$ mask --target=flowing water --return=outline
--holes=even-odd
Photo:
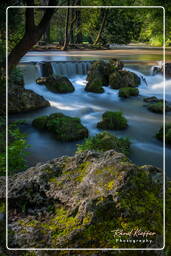
[[[91,56],[87,57],[74,56],[63,56],[43,54],[35,56],[35,52],[34,55],[26,55],[21,61],[20,67],[22,68],[24,74],[25,88],[32,90],[46,99],[50,102],[50,107],[27,113],[11,115],[10,118],[16,120],[25,119],[27,124],[23,128],[24,132],[29,135],[27,139],[30,146],[28,160],[29,167],[40,161],[43,162],[62,155],[74,155],[77,144],[82,143],[82,141],[63,143],[56,141],[53,135],[43,131],[39,131],[32,127],[31,123],[33,119],[39,116],[49,114],[56,112],[60,112],[70,116],[80,117],[82,124],[88,128],[90,137],[100,132],[96,127],[97,122],[100,120],[103,113],[108,110],[115,111],[122,111],[128,120],[128,129],[121,131],[110,131],[117,136],[125,136],[129,137],[132,143],[130,157],[135,163],[140,165],[147,164],[151,164],[159,167],[163,167],[163,150],[162,143],[155,138],[155,134],[161,126],[163,121],[162,115],[149,112],[144,105],[143,96],[152,96],[163,97],[163,77],[159,75],[152,76],[152,69],[154,65],[160,65],[160,61],[142,62],[135,60],[125,61],[125,69],[135,72],[141,79],[141,85],[139,86],[140,96],[127,99],[122,99],[118,97],[118,90],[114,90],[104,86],[105,92],[102,94],[91,93],[83,90],[86,84],[86,74],[91,65],[92,61],[103,57],[97,55],[96,58]],[[35,81],[41,74],[41,61],[50,61],[52,66],[53,72],[58,75],[66,75],[74,85],[75,89],[74,93],[62,94],[56,94],[47,90],[45,86],[36,85]],[[171,170],[168,169],[171,164],[171,147],[166,146],[166,170],[169,176],[171,176]],[[171,81],[166,79],[166,99],[171,102]],[[171,122],[171,113],[166,113],[166,120]]]

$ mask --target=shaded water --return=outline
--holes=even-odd
[[[108,110],[115,111],[122,111],[128,120],[128,129],[121,131],[112,131],[113,134],[120,136],[128,136],[132,142],[130,158],[137,164],[152,164],[159,167],[163,167],[163,150],[162,143],[155,138],[156,133],[162,124],[162,115],[149,112],[144,105],[143,96],[148,96],[155,95],[162,98],[163,90],[163,79],[161,75],[153,76],[151,74],[153,64],[149,63],[131,63],[129,62],[125,63],[125,68],[135,72],[141,77],[140,96],[129,99],[122,99],[118,97],[118,90],[114,90],[104,86],[105,91],[102,95],[83,91],[86,84],[86,73],[90,65],[88,61],[90,58],[81,63],[79,58],[74,57],[74,60],[69,57],[62,56],[57,59],[62,63],[56,63],[54,58],[52,63],[53,71],[57,74],[67,74],[69,78],[75,87],[75,92],[67,94],[56,94],[48,91],[46,87],[37,85],[34,81],[41,75],[40,62],[39,56],[30,60],[30,55],[28,60],[36,63],[22,63],[21,66],[24,72],[25,88],[30,89],[41,95],[50,102],[51,106],[43,109],[32,112],[19,114],[11,116],[12,119],[23,119],[27,121],[27,125],[25,125],[24,130],[28,135],[28,142],[30,146],[28,159],[29,167],[40,161],[43,162],[62,155],[73,155],[77,146],[75,145],[82,142],[63,143],[56,141],[53,136],[46,132],[36,130],[31,125],[32,120],[36,117],[57,112],[61,112],[67,115],[80,117],[82,122],[89,130],[90,136],[96,134],[101,131],[95,127],[101,118],[103,112]],[[166,169],[169,174],[169,164],[171,167],[171,148],[166,146]],[[171,100],[171,80],[166,81],[166,99]],[[166,114],[167,121],[171,121],[171,114]],[[43,58],[49,61],[49,56]],[[160,64],[156,61],[155,65]],[[27,55],[24,60],[27,61]],[[69,62],[63,63],[64,60]],[[79,62],[75,62],[77,59]]]

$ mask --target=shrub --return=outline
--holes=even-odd
[[[128,126],[126,118],[123,116],[122,112],[114,112],[108,111],[104,113],[102,117],[102,121],[98,123],[97,124],[97,128],[104,129],[115,130],[119,130],[124,129]]]
[[[28,153],[27,151],[28,147],[28,145],[26,141],[26,135],[22,133],[21,132],[19,128],[18,129],[19,122],[14,122],[9,124],[8,135],[8,168],[9,174],[11,174],[22,170],[26,168],[26,160],[25,158]],[[1,142],[0,161],[0,175],[5,175],[6,169],[6,152],[5,148],[6,142],[5,144],[6,139],[5,132],[5,120],[1,118],[0,122],[1,138],[0,137]]]
[[[102,132],[93,137],[90,137],[85,140],[83,144],[78,145],[77,149],[77,153],[88,150],[93,150],[103,152],[112,149],[118,152],[119,152],[123,153],[127,155],[129,154],[130,142],[128,138],[119,138],[107,132]]]

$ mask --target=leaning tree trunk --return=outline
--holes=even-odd
[[[63,52],[65,49],[66,51],[68,46],[69,40],[69,36],[68,32],[69,24],[69,14],[70,10],[71,9],[67,8],[66,18],[65,29],[65,33],[64,44],[62,48]],[[68,2],[68,7],[69,5],[69,0]]]
[[[54,8],[46,8],[46,10],[39,24],[36,26],[34,22],[34,9],[32,8],[26,8],[25,15],[25,33],[23,37],[10,53],[8,59],[8,72],[10,73],[13,68],[17,65],[19,61],[27,52],[29,50],[35,45],[37,41],[39,41],[44,32],[46,31],[49,24],[51,18],[55,10]],[[56,4],[56,0],[49,0],[49,6],[55,6]],[[34,0],[27,0],[27,5],[34,5]]]
[[[105,24],[107,16],[108,10],[103,10],[104,13],[103,16],[102,22],[97,36],[93,44],[94,45],[96,45],[99,41],[101,37]]]

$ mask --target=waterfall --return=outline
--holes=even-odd
[[[62,75],[70,77],[77,75],[86,75],[91,66],[91,65],[93,61],[89,61],[88,60],[84,61],[57,61],[51,62],[52,69],[54,74],[57,75]],[[42,67],[43,63],[39,62],[40,63],[36,63],[35,65],[37,69],[39,76],[42,76]]]

